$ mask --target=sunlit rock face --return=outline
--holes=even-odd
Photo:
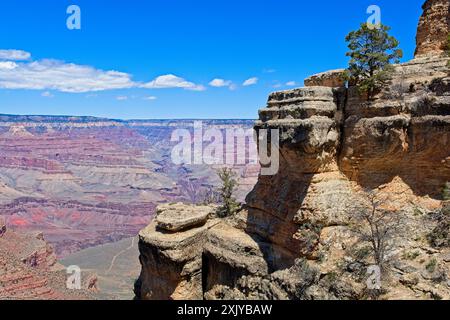
[[[445,203],[442,199],[442,189],[450,179],[450,95],[448,58],[442,55],[442,36],[436,29],[444,28],[446,39],[448,30],[444,21],[448,11],[448,1],[426,1],[418,33],[418,55],[414,60],[396,66],[390,84],[369,101],[354,87],[342,87],[334,71],[317,75],[306,81],[307,87],[270,94],[266,108],[261,109],[255,127],[258,133],[267,128],[279,131],[280,160],[279,169],[275,175],[261,175],[253,191],[247,196],[244,208],[233,217],[221,220],[209,228],[197,227],[191,233],[202,234],[202,241],[195,241],[195,277],[196,299],[202,294],[205,299],[367,299],[367,287],[363,276],[372,263],[369,257],[357,257],[362,242],[355,230],[355,217],[358,213],[357,204],[367,198],[363,191],[375,191],[379,197],[388,199],[382,203],[393,215],[402,212],[405,216],[402,232],[398,234],[392,256],[396,258],[389,268],[390,276],[383,285],[386,290],[382,299],[450,299],[450,289],[447,282],[450,271],[449,247],[437,248],[425,239],[437,228],[440,212]],[[168,238],[159,244],[149,240],[161,237],[152,225],[143,231],[147,236],[141,239],[142,279],[151,279],[162,270],[170,270],[175,258],[184,256],[170,246],[184,239],[179,233],[163,235]],[[164,296],[178,292],[178,286]],[[185,268],[177,265],[176,274]],[[169,252],[175,253],[168,263]],[[145,291],[151,291],[152,284]]]
[[[439,57],[432,58],[422,57],[397,66],[391,85],[378,95],[374,101],[369,103],[361,99],[355,90],[349,90],[346,108],[346,114],[339,163],[341,170],[350,180],[355,181],[363,187],[373,188],[391,181],[395,177],[399,177],[418,195],[438,198],[445,183],[450,177],[449,165],[450,119],[450,105],[448,69],[447,65],[448,59]]]
[[[171,136],[175,129],[193,130],[193,121],[177,120],[159,120],[123,121],[84,117],[27,116],[0,115],[0,216],[8,217],[9,226],[26,231],[42,231],[49,242],[53,244],[58,257],[65,257],[77,251],[134,236],[152,220],[157,204],[175,201],[194,203],[204,202],[207,192],[215,189],[219,180],[215,171],[223,165],[189,164],[175,165],[171,158],[171,152],[176,143],[171,141]],[[247,162],[233,166],[239,181],[237,196],[242,201],[256,182],[260,165]],[[204,130],[217,129],[224,133],[228,130],[252,129],[254,120],[204,120]]]
[[[450,30],[450,0],[427,0],[423,6],[424,11],[419,23],[417,34],[417,46],[415,55],[418,56],[429,54],[442,54],[447,48],[448,35]]]

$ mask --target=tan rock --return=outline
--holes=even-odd
[[[202,272],[201,274],[203,248],[207,238],[206,231],[218,222],[214,220],[211,220],[201,226],[183,230],[179,232],[168,232],[157,227],[157,222],[155,221],[139,233],[139,244],[140,258],[142,269],[139,281],[139,285],[135,287],[136,295],[143,300],[180,299],[196,300],[203,299],[202,284]],[[192,209],[192,206],[187,205],[185,209],[179,208],[183,211]]]
[[[345,69],[336,69],[338,70],[333,70],[313,75],[305,79],[304,83],[306,87],[322,86],[325,87],[345,87],[346,81],[344,76],[345,72]]]
[[[362,200],[361,190],[375,190],[381,196],[390,197],[382,204],[394,212],[404,211],[405,221],[389,257],[398,261],[392,264],[389,277],[382,283],[389,293],[380,298],[397,299],[422,298],[426,299],[449,298],[450,290],[442,275],[449,272],[448,249],[428,248],[426,239],[436,226],[431,213],[441,210],[441,189],[450,179],[450,80],[448,76],[448,57],[430,54],[441,50],[441,36],[436,31],[449,5],[447,1],[427,1],[419,30],[418,56],[410,62],[396,65],[391,84],[379,93],[374,102],[363,99],[356,88],[335,88],[341,85],[331,73],[314,76],[307,83],[315,86],[272,93],[255,126],[255,130],[268,129],[280,130],[280,170],[273,176],[260,176],[254,190],[246,197],[246,208],[231,219],[178,233],[163,233],[155,229],[156,222],[143,231],[141,252],[143,268],[142,278],[147,286],[143,296],[152,298],[149,287],[165,293],[160,297],[189,297],[187,289],[193,290],[195,298],[220,299],[362,299],[367,288],[358,278],[373,261],[369,243],[365,243],[354,230],[356,205]],[[439,273],[429,275],[417,271],[424,268],[423,262],[437,260]]]
[[[214,208],[210,206],[201,206],[185,205],[181,203],[173,204],[162,205],[157,208],[157,217],[155,218],[158,228],[173,232],[175,232],[194,227],[204,225],[208,219],[210,215],[214,212]]]
[[[420,20],[417,32],[417,45],[415,55],[418,56],[429,54],[441,54],[446,51],[447,39],[450,29],[450,0],[428,0],[424,3],[423,8],[424,12]]]

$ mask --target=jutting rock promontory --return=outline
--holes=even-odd
[[[346,87],[341,77],[343,69],[314,75],[305,81],[307,87],[270,94],[266,108],[261,109],[254,129],[277,129],[280,133],[280,169],[275,176],[261,176],[252,192],[248,195],[243,209],[234,216],[224,219],[209,218],[198,223],[190,223],[184,228],[173,227],[165,229],[158,227],[158,219],[140,233],[141,275],[135,286],[136,298],[147,299],[363,299],[372,297],[366,282],[368,267],[374,263],[356,228],[361,224],[357,220],[360,203],[366,203],[368,192],[383,200],[381,204],[372,203],[374,209],[403,217],[389,245],[389,259],[379,296],[384,299],[450,299],[450,250],[445,241],[435,242],[432,237],[448,237],[442,225],[448,203],[442,197],[443,188],[450,179],[450,96],[449,59],[445,52],[450,20],[448,0],[427,0],[418,26],[416,58],[396,66],[390,84],[370,101],[363,98],[356,87]],[[177,205],[161,207],[160,214],[175,209],[186,215],[185,221],[195,221],[207,208]]]

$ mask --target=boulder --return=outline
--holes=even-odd
[[[206,223],[210,215],[214,212],[214,208],[210,206],[201,206],[187,205],[180,203],[175,204],[160,205],[157,210],[157,216],[155,220],[158,228],[171,232],[175,232],[203,225]]]
[[[346,82],[344,77],[345,69],[336,69],[338,70],[333,70],[313,75],[304,80],[305,86],[310,87],[316,86],[331,87],[344,87]]]

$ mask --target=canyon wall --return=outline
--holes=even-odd
[[[427,0],[423,6],[423,14],[420,20],[417,35],[417,46],[415,54],[417,56],[429,54],[434,55],[444,53],[448,48],[448,37],[450,30],[450,17],[449,13],[450,7],[450,2],[447,0]]]
[[[138,299],[367,299],[366,271],[372,262],[356,231],[359,206],[372,193],[382,200],[383,209],[402,218],[402,227],[392,242],[391,263],[382,299],[450,299],[450,247],[434,248],[427,239],[437,227],[439,213],[443,207],[442,190],[450,178],[450,96],[448,58],[442,54],[441,35],[423,30],[438,28],[435,15],[448,17],[448,1],[427,1],[419,26],[417,57],[412,61],[395,66],[391,83],[370,102],[360,96],[356,87],[345,88],[340,80],[340,70],[313,76],[306,81],[307,87],[270,94],[267,106],[260,111],[255,130],[274,129],[280,132],[280,169],[274,176],[260,176],[254,190],[247,196],[244,208],[235,216],[223,219],[210,218],[208,223],[185,230],[168,232],[153,224],[140,232],[141,276],[135,289]],[[188,263],[180,263],[180,256],[187,255],[186,250],[194,254],[181,261],[195,261],[195,269]],[[186,239],[194,234],[202,240],[187,243]],[[196,288],[194,296],[190,290],[179,291],[179,287]],[[185,209],[195,214],[196,208]],[[164,238],[164,243],[153,240]],[[173,288],[161,291],[160,287]]]
[[[12,231],[0,216],[0,299],[39,300],[65,300],[96,299],[95,292],[89,289],[96,289],[91,286],[95,281],[95,275],[89,275],[87,282],[82,283],[82,288],[79,290],[71,290],[67,289],[66,284],[67,276],[65,268],[57,263],[57,259],[52,246],[46,242],[42,233],[23,233]],[[83,274],[83,277],[88,275]]]
[[[11,228],[23,231],[41,231],[54,246],[58,256],[63,257],[83,249],[135,236],[152,218],[158,204],[173,201],[198,203],[203,201],[208,191],[219,183],[214,171],[221,165],[175,165],[171,158],[171,149],[176,143],[171,141],[171,133],[177,129],[193,131],[193,121],[183,120],[147,120],[125,121],[86,117],[0,115],[0,215],[6,219]],[[243,199],[256,182],[260,165],[247,163],[236,164],[234,168],[239,177],[239,197]],[[204,129],[212,128],[220,130],[250,129],[254,122],[250,120],[204,120]]]

